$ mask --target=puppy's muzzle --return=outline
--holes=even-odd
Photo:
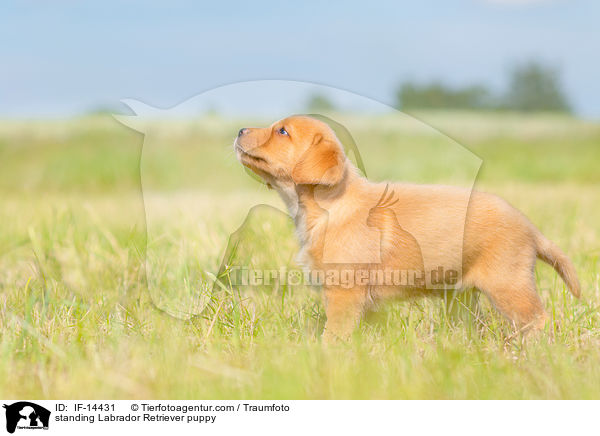
[[[267,163],[266,159],[253,153],[246,151],[246,150],[237,140],[235,141],[234,142],[234,148],[239,155],[247,162],[254,163],[262,162],[263,163]]]

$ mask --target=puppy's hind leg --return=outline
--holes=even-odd
[[[478,283],[478,287],[490,299],[493,304],[501,313],[515,324],[517,328],[523,332],[543,329],[548,318],[543,306],[542,302],[537,292],[532,271],[527,274],[515,274],[510,277],[489,277],[483,282]]]

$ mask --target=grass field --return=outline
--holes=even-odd
[[[543,336],[524,343],[484,300],[477,320],[450,318],[442,301],[430,300],[393,304],[364,322],[350,342],[324,347],[319,340],[324,323],[324,309],[318,289],[278,288],[241,293],[226,286],[214,294],[202,312],[195,305],[195,288],[203,289],[203,270],[217,271],[229,234],[238,227],[253,204],[283,206],[275,194],[247,177],[229,149],[233,136],[247,122],[210,117],[198,120],[161,122],[139,170],[143,136],[104,116],[59,121],[1,121],[0,129],[0,398],[144,398],[431,399],[555,399],[600,398],[600,124],[554,115],[423,113],[420,117],[472,151],[484,161],[475,187],[501,195],[525,213],[574,260],[582,283],[583,299],[575,300],[551,268],[539,262],[536,275],[540,294],[553,321]],[[371,178],[437,182],[469,182],[453,154],[444,154],[445,136],[397,125],[387,117],[339,116],[355,137]],[[296,246],[292,226],[280,214],[258,216],[246,245],[256,262],[289,262]],[[161,292],[161,283],[148,283],[144,267],[146,256],[165,260],[164,283],[184,292]],[[144,213],[153,204],[152,217]]]

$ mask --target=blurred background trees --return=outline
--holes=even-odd
[[[500,95],[494,95],[487,86],[479,84],[460,87],[452,87],[439,81],[423,84],[408,82],[402,83],[396,93],[396,105],[399,109],[406,110],[418,109],[511,110],[529,112],[540,111],[571,112],[571,107],[563,90],[558,69],[537,61],[530,61],[525,63],[518,64],[511,70],[506,91]]]
[[[317,94],[317,93],[310,96],[306,104],[307,112],[312,113],[317,113],[334,111],[336,108],[335,104],[332,102],[330,98],[322,94]]]
[[[489,107],[491,103],[490,99],[491,95],[489,91],[485,86],[479,85],[474,85],[461,88],[453,88],[437,81],[429,84],[421,85],[410,82],[403,83],[397,93],[397,106],[406,109],[418,108],[419,109],[429,109],[433,108],[446,109],[477,109]]]
[[[426,83],[420,83],[412,81],[406,81],[400,84],[394,95],[396,108],[404,111],[427,109],[504,111],[537,112],[553,112],[572,113],[572,107],[562,85],[560,70],[554,66],[534,60],[516,64],[510,69],[506,83],[506,87],[503,92],[495,93],[485,84],[470,84],[463,86],[452,86],[441,80],[436,80]],[[319,113],[339,110],[338,105],[325,94],[316,93],[309,96],[305,104],[307,113]]]
[[[555,68],[533,61],[519,65],[513,69],[510,79],[509,86],[504,99],[504,104],[507,109],[522,111],[549,111],[570,112],[571,109],[566,96],[562,88],[559,70]]]

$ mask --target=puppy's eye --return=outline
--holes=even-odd
[[[280,135],[289,136],[288,132],[286,131],[284,127],[281,127],[278,131],[278,132]]]

